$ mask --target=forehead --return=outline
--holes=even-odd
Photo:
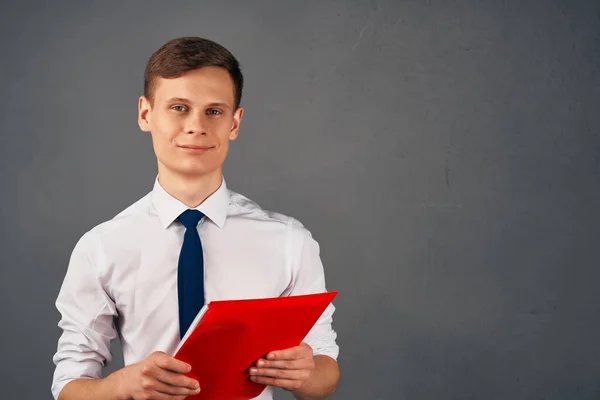
[[[223,68],[211,66],[189,71],[176,78],[168,78],[156,77],[155,80],[154,98],[156,102],[164,101],[170,98],[175,97],[187,98],[195,102],[222,102],[233,105],[234,101],[234,83],[228,71]]]

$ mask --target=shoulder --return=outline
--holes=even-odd
[[[150,216],[151,195],[149,193],[120,212],[111,219],[101,222],[84,233],[77,242],[75,250],[91,252],[103,248],[109,241],[120,241],[126,238],[139,238],[139,234],[145,230],[143,229],[154,221]]]
[[[252,222],[255,227],[262,226],[264,227],[269,226],[275,229],[285,230],[294,236],[300,235],[301,236],[306,235],[311,236],[310,231],[305,227],[303,223],[294,217],[276,211],[265,209],[249,198],[239,193],[229,190],[230,194],[230,208],[228,217],[235,220]]]

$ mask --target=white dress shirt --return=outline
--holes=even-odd
[[[162,188],[157,179],[151,192],[110,220],[95,227],[83,235],[74,248],[64,280],[55,304],[61,315],[59,326],[63,330],[53,359],[56,366],[51,390],[55,399],[67,383],[78,378],[101,378],[103,365],[111,361],[110,341],[118,335],[122,344],[125,366],[139,362],[155,351],[163,351],[172,355],[179,342],[177,279],[178,258],[186,228],[175,219],[188,207],[170,195]],[[220,188],[196,208],[207,216],[197,226],[204,250],[205,301],[272,297],[325,292],[326,288],[318,244],[300,222],[288,216],[264,210],[246,197],[228,190],[223,179]],[[304,340],[312,347],[315,355],[321,354],[337,359],[339,349],[336,343],[336,334],[331,325],[335,307],[330,305]],[[267,387],[257,399],[263,400],[272,399],[273,387]]]

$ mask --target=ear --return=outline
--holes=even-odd
[[[232,127],[229,136],[229,140],[234,140],[238,138],[240,124],[243,116],[244,110],[240,105],[234,113],[233,118]]]
[[[145,132],[150,132],[151,128],[150,127],[151,105],[149,100],[144,96],[140,96],[138,103],[138,124],[141,130]]]

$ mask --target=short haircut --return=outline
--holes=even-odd
[[[208,39],[197,37],[182,37],[168,41],[152,54],[146,66],[144,77],[144,95],[153,105],[156,77],[168,78],[175,78],[189,71],[210,66],[221,67],[228,71],[234,83],[235,110],[240,105],[242,96],[243,82],[243,75],[238,60],[223,46]]]

